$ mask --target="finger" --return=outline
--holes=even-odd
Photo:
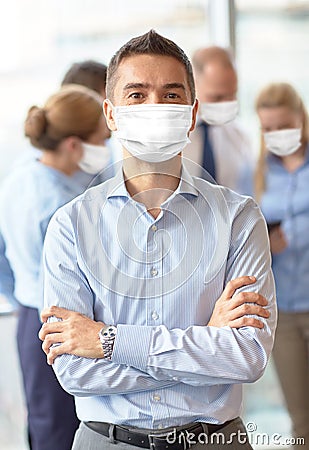
[[[67,353],[65,344],[64,344],[51,348],[47,355],[47,362],[50,366],[51,365],[53,364],[56,357],[61,355]]]
[[[229,322],[228,326],[232,328],[239,328],[247,326],[250,326],[255,328],[262,329],[264,326],[263,322],[260,320],[256,318],[248,317],[242,317],[240,318],[239,318]]]
[[[49,351],[53,345],[57,344],[61,344],[66,341],[66,337],[62,334],[64,333],[57,333],[53,334],[48,334],[43,342],[42,347],[45,353],[49,353]]]
[[[240,292],[234,296],[231,302],[232,303],[234,307],[236,307],[244,303],[255,303],[262,306],[267,306],[268,302],[266,298],[259,294],[254,292]]]
[[[62,332],[64,327],[63,322],[54,322],[50,323],[44,323],[40,330],[38,335],[41,340],[44,340],[48,334],[54,333],[58,333]]]
[[[71,311],[64,308],[53,305],[53,306],[43,309],[41,313],[41,320],[44,322],[46,322],[48,318],[55,316],[60,319],[65,319],[69,317],[71,312]]]
[[[258,316],[260,317],[267,318],[271,315],[270,314],[268,310],[258,305],[254,304],[243,304],[232,311],[230,312],[230,316],[232,320],[245,316],[252,315]]]
[[[55,357],[53,354],[47,354],[47,363],[48,365],[52,365],[54,363]]]
[[[47,322],[47,320],[49,317],[49,312],[50,308],[45,308],[41,311],[40,316],[42,322]]]
[[[225,299],[230,299],[234,294],[237,289],[244,286],[250,285],[256,282],[256,278],[252,276],[242,276],[244,277],[239,277],[228,282],[223,292],[222,297]]]

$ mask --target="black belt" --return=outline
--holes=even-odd
[[[203,434],[205,437],[205,432],[201,423],[193,423],[184,428],[180,427],[171,428],[170,431],[161,434],[158,432],[151,434],[145,434],[137,431],[133,431],[120,426],[102,422],[95,422],[84,422],[85,425],[92,430],[107,437],[110,437],[116,441],[123,442],[135,446],[155,450],[185,450],[190,448],[190,446],[186,436],[190,436],[190,441],[197,443],[199,442],[199,436]],[[207,424],[208,431],[207,436],[210,436],[236,419],[234,419],[221,424]]]

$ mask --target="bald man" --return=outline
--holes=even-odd
[[[198,125],[195,130],[190,136],[191,143],[185,148],[184,157],[190,159],[194,164],[188,163],[189,169],[193,175],[209,179],[208,174],[220,184],[228,187],[239,193],[249,195],[253,195],[253,185],[252,181],[254,158],[252,146],[248,137],[236,118],[238,110],[237,95],[237,75],[231,54],[224,48],[214,46],[197,50],[194,54],[192,60],[197,94],[200,104],[198,114]],[[207,175],[203,169],[207,170]]]

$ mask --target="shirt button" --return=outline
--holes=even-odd
[[[159,402],[161,399],[160,395],[156,394],[153,396],[154,401]]]
[[[152,228],[151,226],[152,231],[155,231],[153,232],[157,231],[157,226],[156,225],[152,225]]]
[[[153,320],[157,320],[159,317],[158,313],[155,311],[153,311],[151,316]]]
[[[158,270],[156,268],[152,268],[150,272],[152,276],[156,276],[158,274]]]

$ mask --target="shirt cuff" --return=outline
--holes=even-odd
[[[112,356],[112,363],[121,364],[133,367],[142,371],[146,371],[147,367],[152,335],[153,327],[132,325],[121,325],[117,325],[117,334],[114,345]]]

